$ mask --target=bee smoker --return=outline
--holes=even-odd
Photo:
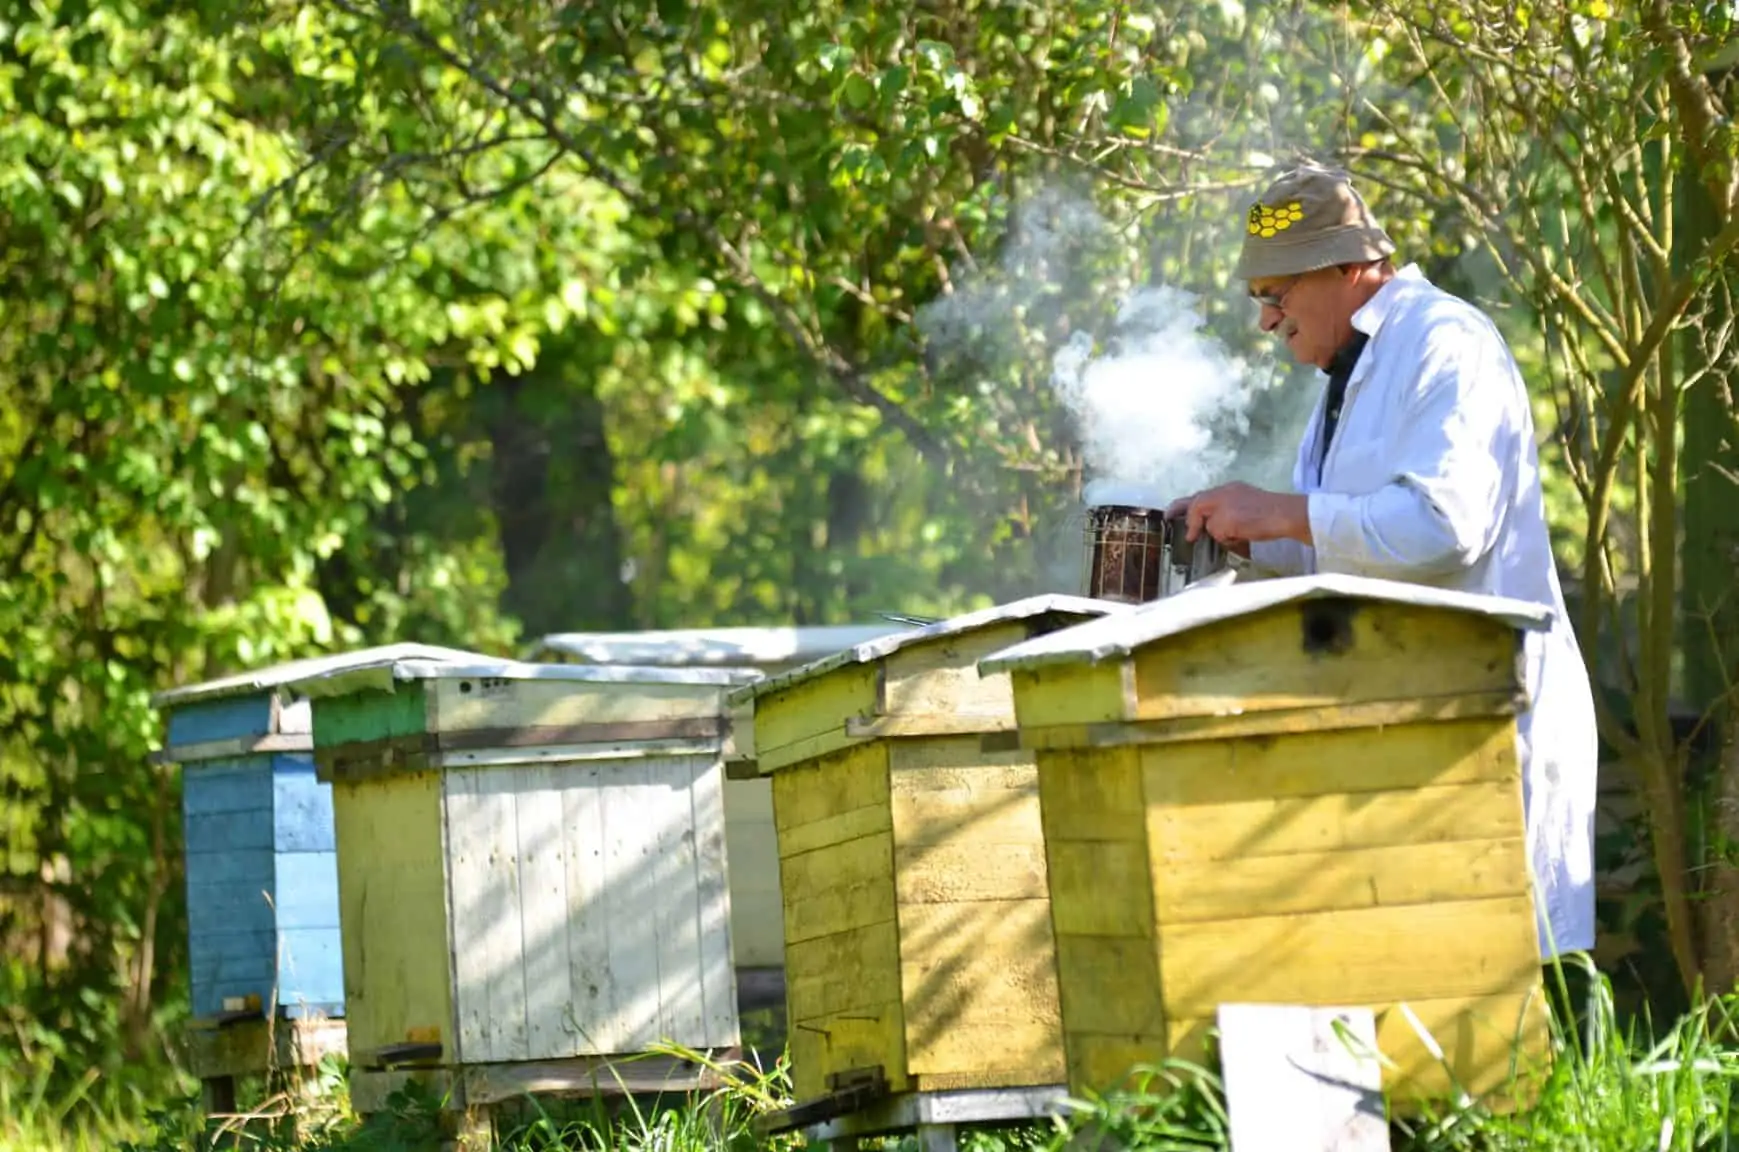
[[[1192,543],[1187,538],[1187,521],[1182,517],[1167,519],[1163,510],[1124,504],[1105,504],[1089,507],[1086,523],[1088,596],[1137,605],[1159,599],[1229,570],[1227,554],[1221,545],[1205,534]]]

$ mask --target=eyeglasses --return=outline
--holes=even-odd
[[[1302,274],[1292,277],[1278,292],[1258,293],[1250,292],[1250,299],[1259,305],[1282,310],[1287,297],[1299,281],[1303,278]]]

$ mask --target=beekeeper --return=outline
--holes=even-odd
[[[1567,615],[1549,543],[1529,400],[1516,363],[1492,321],[1476,307],[1430,284],[1416,266],[1394,267],[1395,248],[1343,171],[1305,165],[1282,176],[1250,207],[1237,275],[1259,307],[1259,327],[1283,341],[1293,357],[1324,372],[1324,386],[1297,454],[1291,493],[1232,482],[1187,498],[1189,538],[1204,532],[1248,558],[1258,573],[1293,575],[1332,571],[1529,600],[1553,611],[1551,631],[1527,635],[1526,678],[1532,704],[1518,725],[1528,840],[1534,874],[1542,957],[1592,949],[1596,931],[1592,849],[1597,749],[1590,679]]]

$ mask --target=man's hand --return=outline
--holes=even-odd
[[[1187,540],[1194,542],[1204,532],[1223,545],[1234,549],[1251,541],[1294,539],[1309,544],[1311,540],[1307,496],[1272,492],[1241,482],[1236,482],[1203,491],[1187,500]],[[1186,501],[1177,501],[1171,508],[1176,509]]]

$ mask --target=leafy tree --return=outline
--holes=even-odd
[[[1359,154],[1425,200],[1444,205],[1484,240],[1507,295],[1531,311],[1538,328],[1557,450],[1550,464],[1573,483],[1586,525],[1572,547],[1580,562],[1581,636],[1621,705],[1601,696],[1601,732],[1641,782],[1674,962],[1687,988],[1705,973],[1727,988],[1739,973],[1739,914],[1730,860],[1696,858],[1702,830],[1688,811],[1684,745],[1674,724],[1683,477],[1713,482],[1731,413],[1723,382],[1732,356],[1732,314],[1726,295],[1739,229],[1733,208],[1739,173],[1725,93],[1706,69],[1734,32],[1731,6],[1659,1],[1617,6],[1591,0],[1526,6],[1476,4],[1455,10],[1383,2],[1369,5],[1369,30],[1379,51],[1395,55],[1423,98],[1398,110],[1372,104],[1362,111],[1371,133]],[[1698,926],[1692,902],[1710,890],[1729,893]],[[1708,421],[1687,441],[1683,421],[1692,397]],[[1730,812],[1715,817],[1730,842],[1735,825]]]

